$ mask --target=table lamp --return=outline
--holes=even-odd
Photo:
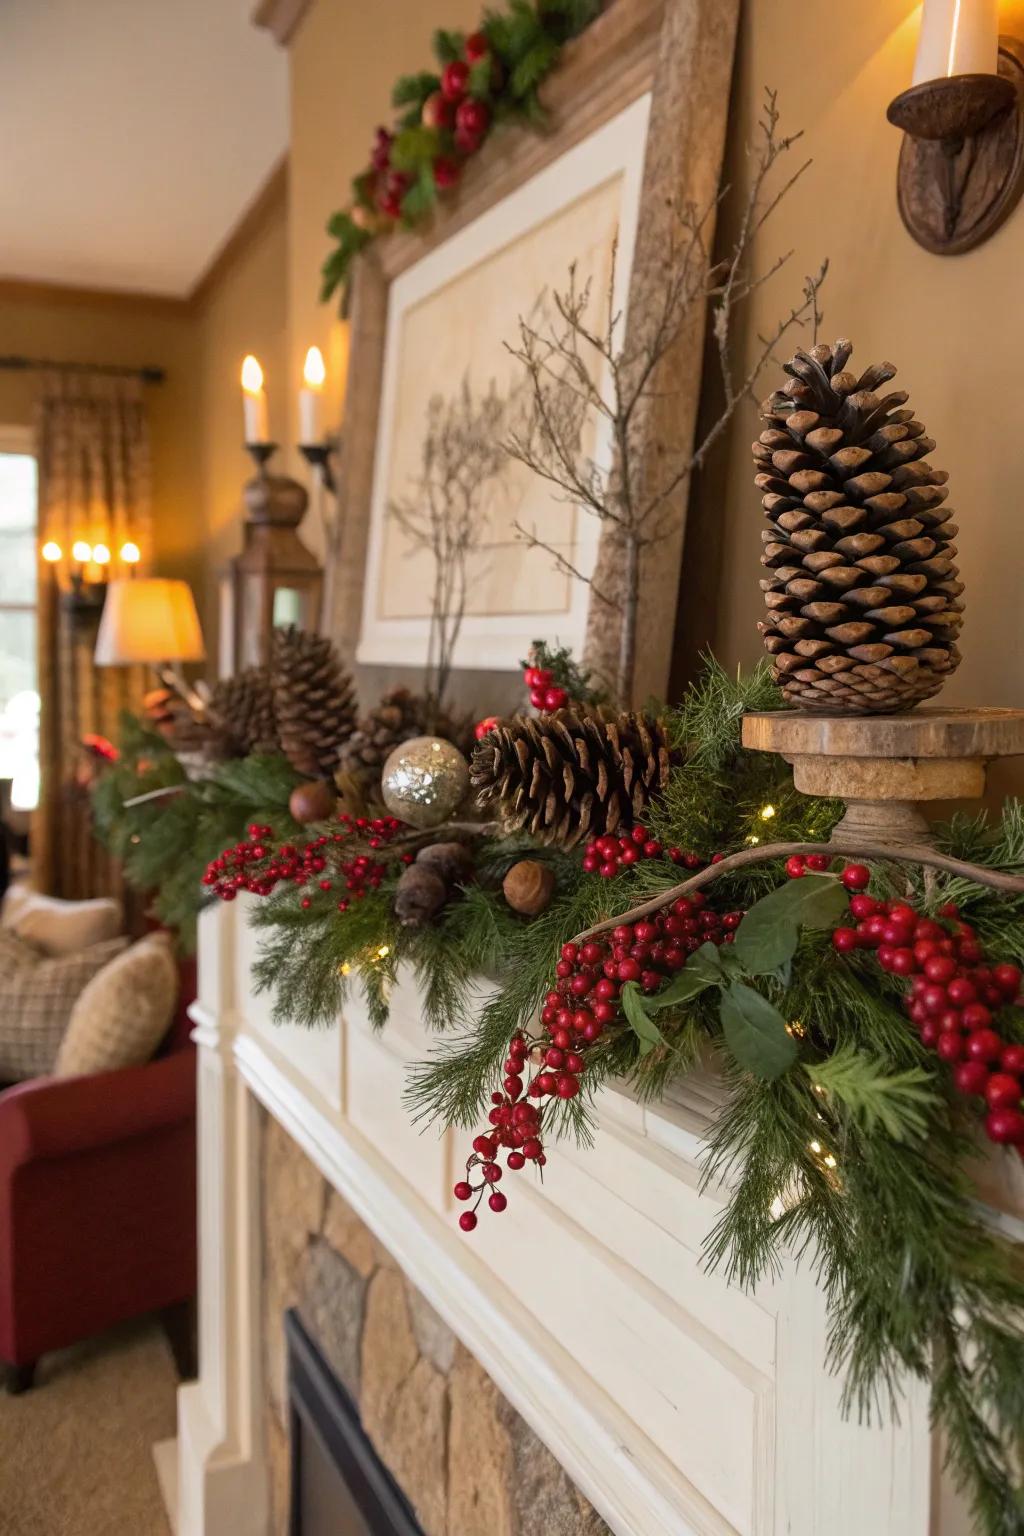
[[[201,703],[199,696],[187,684],[182,669],[183,663],[204,660],[205,652],[199,620],[191,588],[186,581],[158,578],[112,580],[108,587],[94,651],[94,661],[97,666],[148,664],[154,667],[165,686],[172,688],[191,704]]]

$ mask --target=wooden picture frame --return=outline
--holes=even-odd
[[[544,134],[517,125],[493,134],[468,168],[457,196],[445,203],[424,231],[397,232],[376,242],[356,261],[350,298],[350,364],[339,488],[343,543],[328,625],[346,659],[355,660],[360,636],[386,351],[388,304],[391,287],[405,272],[646,94],[651,95],[636,244],[629,285],[629,316],[654,299],[675,207],[688,202],[704,207],[714,200],[721,172],[739,0],[612,0],[606,12],[565,51],[562,63],[543,88],[550,127]],[[646,577],[636,693],[666,691],[678,588],[684,517],[678,516],[676,536],[661,545]],[[682,446],[692,441],[699,397],[704,325],[697,316],[663,364],[664,391],[641,426],[652,448],[660,433]],[[609,672],[618,648],[617,626],[591,604],[587,627],[587,658]],[[606,528],[601,532],[595,567],[597,578],[617,560],[614,540]],[[506,666],[514,671],[519,657],[510,653]]]

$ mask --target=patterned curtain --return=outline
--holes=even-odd
[[[145,680],[142,668],[94,668],[92,657],[99,620],[98,608],[70,602],[71,548],[76,541],[106,545],[114,557],[111,570],[117,574],[117,552],[128,539],[139,545],[145,556],[152,548],[149,490],[149,439],[141,380],[93,374],[55,372],[44,377],[37,413],[39,480],[39,546],[54,540],[65,554],[59,566],[40,565],[39,585],[39,659],[41,791],[32,831],[33,882],[38,890],[69,898],[123,893],[120,873],[92,837],[88,785],[90,766],[80,744],[85,732],[116,738],[120,711],[138,702]]]

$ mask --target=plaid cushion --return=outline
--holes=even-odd
[[[152,1057],[170,1025],[177,996],[178,972],[169,935],[158,933],[142,939],[92,977],[74,1004],[68,1025],[53,1070],[57,1077],[96,1073],[144,1063]]]
[[[6,933],[0,941],[0,1082],[19,1081],[51,1073],[75,1003],[88,981],[128,946],[128,938],[112,939],[75,954],[45,959],[32,947]]]

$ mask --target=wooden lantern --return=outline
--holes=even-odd
[[[290,477],[261,473],[247,483],[243,495],[246,515],[242,551],[231,563],[229,582],[231,653],[221,671],[234,671],[268,663],[273,629],[291,622],[306,630],[317,630],[320,616],[323,578],[322,568],[300,538],[297,531],[308,505],[307,491]]]

